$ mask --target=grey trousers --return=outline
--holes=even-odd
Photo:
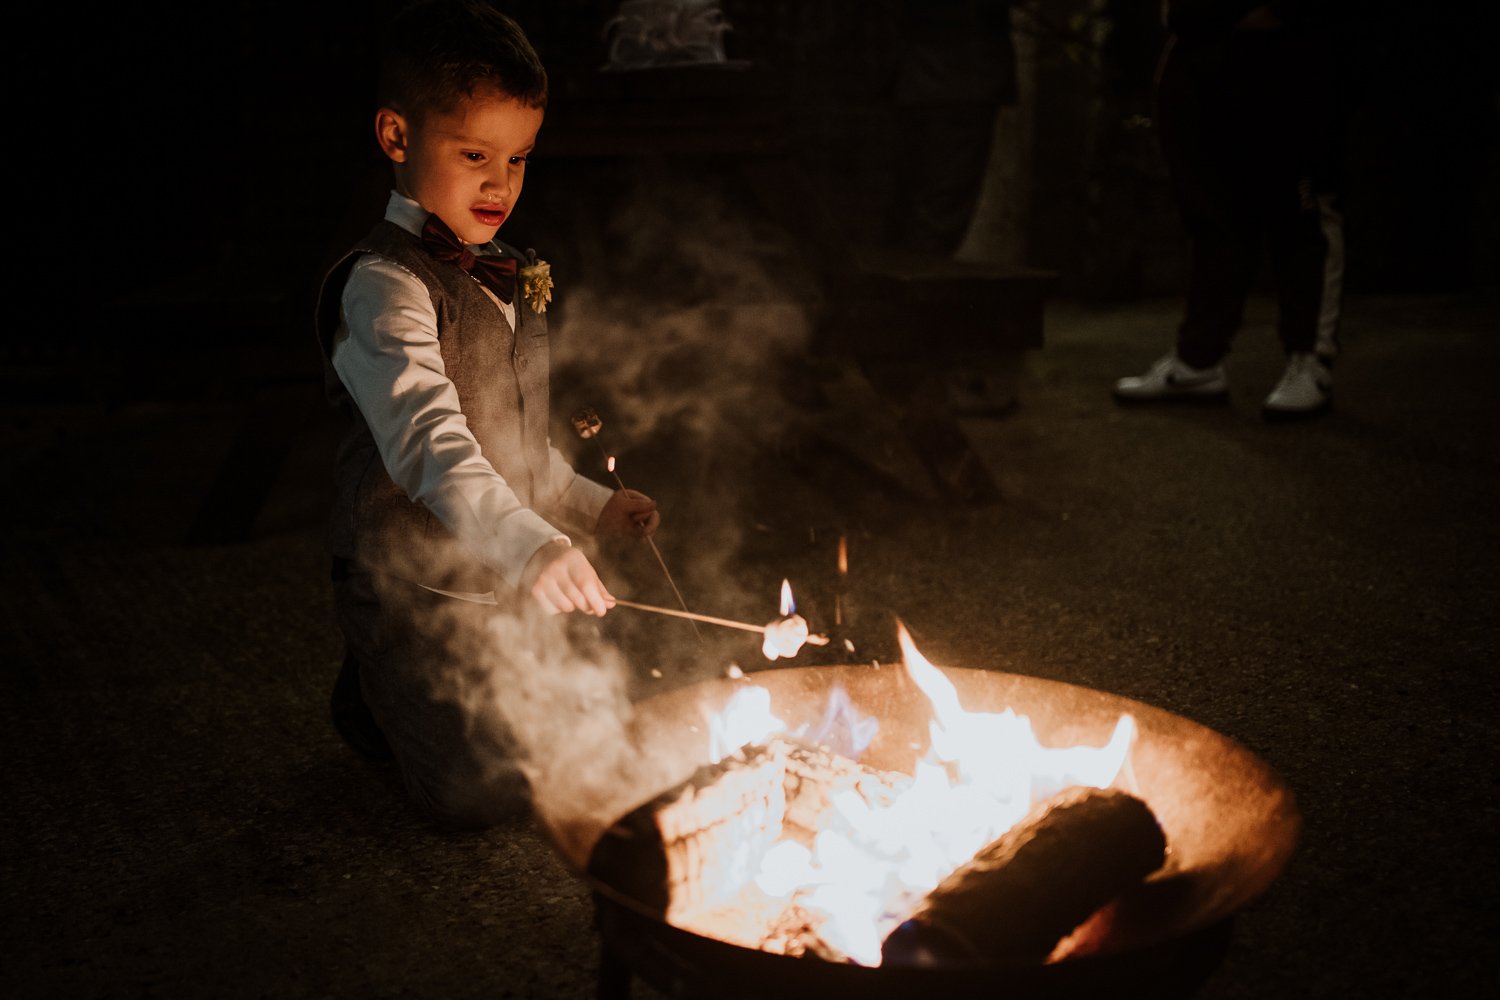
[[[491,651],[484,644],[489,620],[510,610],[448,598],[407,582],[342,563],[334,575],[335,611],[349,654],[358,664],[360,693],[389,745],[411,802],[441,826],[454,829],[483,828],[514,818],[530,809],[529,785],[519,766],[519,749],[497,705]]]

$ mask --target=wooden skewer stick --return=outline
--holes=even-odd
[[[662,556],[653,538],[648,535],[645,538],[668,583],[677,599],[686,617],[691,618],[691,613],[687,611],[685,601],[666,565]],[[610,469],[620,489],[624,492],[626,488],[618,474]],[[703,637],[694,623],[693,628],[701,643]]]
[[[614,464],[598,437],[599,433],[602,429],[602,422],[592,408],[585,407],[576,412],[572,418],[575,429],[581,438],[594,441],[608,469],[622,492],[626,490],[625,484],[614,468]],[[678,616],[688,618],[696,636],[700,643],[704,642],[703,636],[697,625],[693,615],[687,611],[686,603],[669,570],[653,538],[648,535],[645,539],[682,609],[683,614]]]
[[[758,625],[686,611],[656,606],[615,598],[615,605],[674,617],[685,618],[695,621],[764,634],[767,630],[767,626]],[[825,645],[830,641],[827,636],[815,634],[807,637],[803,642],[813,645]]]
[[[765,634],[766,627],[692,612],[639,603],[615,597],[615,604],[618,606],[701,622]]]

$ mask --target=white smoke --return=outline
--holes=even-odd
[[[623,458],[618,471],[626,485],[655,496],[664,508],[658,548],[691,608],[719,615],[749,601],[765,606],[764,622],[776,613],[776,594],[741,595],[733,566],[749,524],[750,469],[758,454],[790,421],[793,413],[778,387],[778,367],[807,346],[808,316],[764,265],[765,235],[711,191],[674,187],[670,222],[645,198],[629,203],[612,225],[630,233],[614,266],[655,275],[631,294],[595,292],[582,276],[558,275],[558,296],[567,306],[553,330],[553,439],[581,473],[613,487],[600,451],[571,431],[572,408],[592,405],[605,423],[597,443]],[[568,850],[576,850],[608,822],[679,778],[677,762],[649,760],[632,734],[636,688],[657,662],[642,662],[641,648],[696,665],[705,676],[721,674],[735,654],[758,656],[758,636],[709,628],[698,638],[682,621],[616,609],[604,628],[580,615],[548,616],[523,602],[488,615],[478,628],[472,608],[455,608],[451,620],[426,621],[423,630],[447,643],[453,661],[465,666],[436,682],[434,696],[456,702],[474,725],[503,735],[471,741],[476,748],[493,748],[492,774],[520,768],[531,784],[536,810]],[[670,604],[658,563],[641,544],[579,539],[609,585],[637,583],[655,603]],[[605,636],[634,635],[635,660]]]
[[[776,615],[775,593],[758,593],[743,583],[735,562],[754,520],[750,500],[764,497],[754,469],[796,419],[781,384],[785,366],[804,355],[809,339],[808,290],[785,277],[796,254],[785,236],[768,225],[752,205],[740,203],[714,183],[674,173],[643,182],[608,224],[609,269],[632,280],[590,287],[584,274],[570,291],[553,337],[554,442],[574,457],[576,469],[610,486],[617,483],[605,470],[605,456],[617,455],[620,481],[659,500],[663,521],[655,543],[672,578],[670,584],[652,553],[627,547],[604,551],[606,584],[639,588],[619,595],[676,607],[678,592],[691,610],[732,618],[761,608],[764,622]],[[664,657],[687,660],[700,655],[705,671],[720,672],[736,637],[710,634],[705,645],[678,622],[630,622],[630,630],[655,632]],[[604,423],[598,438],[581,442],[571,430],[569,415],[581,405],[593,408]]]

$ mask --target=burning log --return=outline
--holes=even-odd
[[[668,916],[713,904],[719,896],[736,892],[753,875],[762,856],[782,833],[785,811],[785,747],[760,746],[699,769],[683,783],[636,808],[607,830],[594,849],[589,866],[590,873]]]
[[[824,828],[826,815],[833,807],[833,796],[844,791],[856,792],[870,807],[888,807],[912,779],[902,774],[878,772],[823,747],[787,743],[785,755],[785,795],[786,805],[784,828],[788,837],[809,846],[819,830]]]
[[[827,942],[819,932],[823,921],[799,905],[793,904],[784,908],[773,923],[765,936],[755,944],[761,950],[776,954],[798,957],[808,956],[835,963],[845,963],[849,961],[848,956]]]
[[[888,805],[910,779],[903,775],[876,772],[830,750],[778,738],[701,768],[682,783],[632,810],[604,833],[595,848],[589,864],[590,873],[672,918],[713,907],[737,893],[752,877],[769,848],[784,836],[808,844],[823,825],[836,793],[855,792],[869,805]]]
[[[883,941],[882,953],[884,963],[925,966],[1044,962],[1060,940],[1108,902],[1161,866],[1165,858],[1165,837],[1153,813],[1143,801],[1122,791],[1075,787],[1054,795],[947,877],[919,905],[916,911]]]

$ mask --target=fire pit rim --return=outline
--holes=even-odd
[[[1092,966],[1155,951],[1229,923],[1244,907],[1264,893],[1281,873],[1294,850],[1302,827],[1294,794],[1273,767],[1238,740],[1183,715],[1107,690],[1029,674],[944,665],[939,669],[963,692],[977,688],[1029,692],[1022,705],[1005,705],[1024,715],[1033,716],[1038,695],[1051,694],[1054,705],[1082,699],[1096,711],[1107,705],[1111,713],[1127,712],[1136,718],[1143,742],[1159,736],[1163,725],[1181,737],[1196,737],[1197,742],[1216,746],[1276,800],[1263,816],[1265,828],[1280,827],[1251,854],[1252,879],[1229,887],[1219,886],[1207,893],[1208,904],[1195,911],[1191,920],[1162,926],[1161,933],[1137,936],[1126,946],[1068,958],[1062,962],[1044,966],[997,963],[973,967],[951,966],[929,972],[1013,971],[1026,969]],[[683,708],[728,695],[746,683],[772,687],[773,699],[811,681],[826,692],[840,681],[878,673],[888,677],[902,676],[900,664],[769,667],[737,678],[711,678],[653,695],[635,704],[638,716],[653,717],[670,705],[681,715]],[[665,915],[588,871],[587,859],[599,837],[592,839],[582,865],[564,846],[565,839],[540,811],[536,817],[554,848],[597,897],[638,917],[683,935],[770,960],[804,963],[818,960],[781,956],[704,936],[669,923]],[[1146,890],[1196,875],[1212,881],[1214,871],[1172,872],[1164,869],[1142,884]],[[1000,711],[962,698],[967,710]]]

